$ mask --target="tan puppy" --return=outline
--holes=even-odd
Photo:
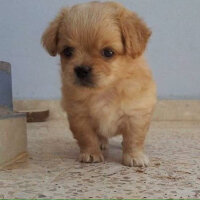
[[[101,149],[105,149],[108,143],[108,138],[121,134],[123,137],[123,163],[128,166],[148,166],[148,159],[143,152],[144,142],[149,126],[156,101],[156,88],[151,73],[143,56],[144,51],[151,33],[143,21],[134,13],[126,9],[118,3],[112,2],[90,2],[63,9],[51,23],[44,33],[42,39],[43,45],[52,56],[59,54],[61,61],[62,91],[62,104],[65,111],[67,112],[71,130],[80,147],[80,161],[85,162],[102,162],[104,159]]]

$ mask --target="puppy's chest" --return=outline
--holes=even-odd
[[[118,130],[124,120],[124,117],[127,116],[127,109],[128,104],[126,104],[125,99],[122,99],[117,93],[110,91],[107,92],[102,94],[96,97],[92,100],[92,103],[90,112],[93,119],[97,127],[99,134],[100,134],[106,137],[111,137],[118,134]]]

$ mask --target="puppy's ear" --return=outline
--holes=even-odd
[[[41,42],[43,46],[48,52],[51,56],[56,56],[57,54],[57,46],[59,38],[59,28],[67,11],[67,9],[65,8],[61,10],[57,16],[49,25],[43,34],[41,40]]]
[[[134,58],[135,58],[141,55],[144,51],[146,47],[148,40],[151,35],[151,30],[146,26],[145,22],[141,19],[134,13],[131,12],[124,9],[125,10],[121,12],[119,18],[119,22],[122,34],[122,38],[124,43],[126,52]]]
[[[120,4],[115,2],[107,2],[106,4],[110,6],[114,9],[115,17],[116,17],[120,27],[122,35],[122,39],[125,47],[126,53],[130,55],[135,58],[141,55],[144,51],[146,47],[148,40],[151,35],[151,30],[146,26],[145,22],[141,19],[136,14],[129,10],[125,8]]]

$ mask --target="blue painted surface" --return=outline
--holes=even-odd
[[[9,108],[12,109],[13,109],[12,96],[12,86],[11,71],[11,67],[9,63],[5,63],[5,61],[2,65],[4,66],[1,68],[1,61],[0,63],[0,106],[4,106]]]
[[[147,23],[153,32],[147,51],[147,56],[156,81],[158,85],[158,93],[159,97],[172,99],[181,98],[200,98],[200,91],[199,87],[200,83],[200,24],[200,0],[117,0],[130,9],[137,12]],[[6,60],[12,64],[13,90],[13,97],[19,99],[45,99],[60,98],[59,58],[51,57],[47,54],[40,44],[40,39],[43,32],[50,20],[54,18],[61,7],[66,6],[71,6],[72,4],[89,1],[90,0],[0,0],[0,59]]]
[[[11,65],[8,63],[0,61],[0,107],[6,108],[6,110],[10,111],[6,114],[4,114],[0,112],[0,120],[6,119],[8,118],[25,117],[26,114],[24,113],[14,113],[13,111],[12,94],[12,84],[11,69]]]

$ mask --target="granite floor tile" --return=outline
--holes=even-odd
[[[84,164],[77,161],[79,150],[75,141],[71,135],[66,121],[59,120],[40,123],[28,123],[28,142],[29,158],[26,163],[20,163],[5,170],[0,171],[0,198],[65,198],[119,198],[117,199],[129,198],[200,198],[200,144],[200,122],[196,121],[184,122],[185,121],[169,122],[161,121],[153,122],[146,142],[146,149],[151,161],[149,168],[128,167],[121,165],[121,137],[117,137],[110,140],[110,144],[109,151],[104,152],[106,159],[104,163],[90,164]]]

